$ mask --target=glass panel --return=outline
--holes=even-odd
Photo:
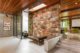
[[[28,32],[28,12],[23,11],[22,16],[23,16],[22,21],[22,29],[23,27],[22,31],[24,32]]]
[[[17,33],[18,37],[21,37],[22,29],[22,20],[21,15],[18,15],[17,18]]]

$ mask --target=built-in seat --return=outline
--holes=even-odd
[[[37,41],[37,42],[39,45],[44,44],[44,39],[48,38],[46,36],[42,37],[33,36],[29,36],[29,38],[33,39],[31,40]]]

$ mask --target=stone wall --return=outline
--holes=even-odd
[[[49,37],[47,38],[51,38],[56,36],[59,35],[60,31],[60,24],[59,20],[60,22],[59,17],[59,5],[57,4],[58,5],[51,6],[47,8],[43,9],[33,13],[33,18],[32,16],[33,22],[33,35],[36,36],[40,37],[47,36]]]

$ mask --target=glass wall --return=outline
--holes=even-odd
[[[67,32],[69,29],[69,20],[67,19],[63,19],[61,22],[61,28],[65,31],[63,32]]]
[[[26,11],[22,11],[22,13],[20,13],[14,16],[14,23],[13,21],[14,27],[14,31],[13,29],[14,33],[14,36],[21,37],[22,37],[22,36],[24,32],[28,33],[28,12]]]
[[[13,20],[14,27],[14,31],[13,29],[14,36],[16,36],[20,38],[21,38],[22,34],[22,15],[20,14],[18,14],[14,16],[14,22]]]
[[[28,12],[24,11],[22,13],[22,32],[28,32]]]
[[[18,15],[17,18],[17,34],[19,38],[22,34],[22,19],[21,15]]]

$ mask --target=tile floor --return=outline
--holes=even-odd
[[[13,37],[1,37],[0,40],[0,53],[11,53],[16,50],[20,42],[20,39]]]
[[[29,39],[24,39],[22,40],[21,41],[21,42],[18,48],[17,53],[46,53],[45,49],[44,51],[44,46],[43,45],[41,46],[35,44],[31,42],[33,40]]]
[[[60,46],[59,44],[57,48],[56,46],[56,50],[55,48],[48,52],[49,53],[80,53],[80,41],[72,40],[66,40],[68,39],[64,40],[60,43]]]
[[[31,42],[33,40],[29,39],[26,39],[20,40],[16,38],[10,37],[6,37],[8,38],[0,38],[0,46],[1,50],[0,48],[0,53],[47,53],[44,48],[44,45],[40,46],[35,44]],[[1,48],[1,46],[2,46],[2,47]]]
[[[45,51],[44,46],[45,45],[40,46],[33,43],[31,39],[23,39],[21,40],[17,38],[13,37],[6,37],[4,38],[0,38],[0,53],[80,53],[80,41],[70,40],[65,40],[61,41],[59,45],[55,48],[48,52]]]

